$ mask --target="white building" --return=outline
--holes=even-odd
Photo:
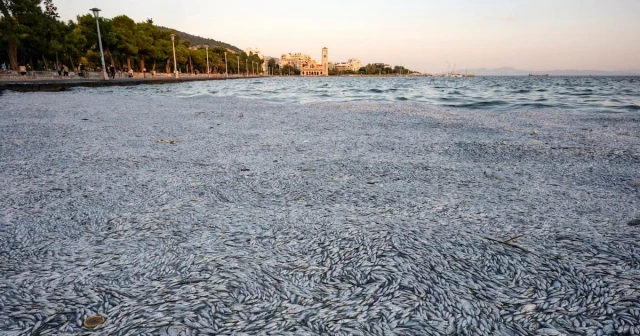
[[[243,50],[246,54],[250,56],[253,55],[257,55],[262,61],[264,58],[264,57],[259,49],[255,48],[248,48],[244,50]]]
[[[262,60],[263,60],[262,67],[263,72],[266,73],[267,69],[267,65],[268,59],[265,59],[265,57],[258,48],[247,48],[242,51],[246,53],[246,54],[250,56],[253,55],[257,55],[261,61]]]
[[[280,64],[282,67],[290,65],[296,68],[301,68],[307,64],[311,61],[311,57],[309,55],[300,53],[289,53],[281,55]]]
[[[339,62],[334,64],[334,68],[338,70],[339,71],[351,71],[356,72],[362,67],[362,63],[359,59],[355,58],[351,58],[346,62]]]

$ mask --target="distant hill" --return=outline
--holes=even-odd
[[[233,45],[223,42],[208,38],[193,35],[171,28],[159,26],[160,29],[172,30],[175,31],[181,40],[186,40],[190,42],[192,46],[198,45],[202,45],[206,44],[211,47],[220,46],[232,50],[236,52],[241,52],[241,49]]]
[[[478,76],[527,76],[530,74],[548,74],[551,76],[640,76],[640,70],[616,71],[586,70],[555,70],[543,71],[521,70],[510,67],[501,67],[503,68],[485,69],[487,68],[475,69],[467,69],[468,73]]]

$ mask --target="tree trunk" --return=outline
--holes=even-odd
[[[131,57],[129,57],[131,56],[127,57],[127,69],[128,71],[132,69],[131,61]]]
[[[73,69],[75,71],[76,68],[75,67],[73,60],[71,56],[69,56],[69,57],[71,64],[71,69]]]
[[[110,60],[110,64],[115,65],[115,62],[112,54],[108,48],[106,51],[106,52]],[[108,67],[109,67],[109,65],[105,65]]]
[[[142,71],[145,67],[145,62],[143,57],[140,57],[139,63],[140,65],[140,71]]]
[[[193,66],[192,61],[191,54],[189,54],[189,63],[190,73],[193,73]]]
[[[10,65],[11,70],[17,71],[19,66],[18,64],[17,55],[17,41],[14,39],[9,39],[8,42],[8,54]]]
[[[152,66],[152,70],[150,71],[156,71],[156,63],[155,59]]]
[[[48,71],[49,70],[48,63],[46,59],[44,54],[42,54],[42,58],[44,67],[45,68],[43,69]]]
[[[165,68],[165,72],[167,73],[171,73],[170,66],[170,59],[171,58],[167,59]]]

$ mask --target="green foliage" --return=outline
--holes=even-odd
[[[25,55],[19,55],[18,52],[21,48],[30,47],[28,51],[35,52],[42,51],[36,49],[42,49],[41,45],[35,46],[42,41],[35,37],[35,33],[41,32],[45,30],[45,16],[40,6],[40,0],[0,0],[0,13],[3,15],[0,18],[0,43],[7,44],[7,59],[12,70],[17,70],[19,59],[23,60],[20,64],[26,64]]]
[[[29,64],[35,69],[54,69],[56,61],[71,68],[83,63],[91,69],[100,66],[98,35],[95,17],[91,14],[78,15],[75,21],[64,22],[59,20],[54,0],[0,0],[0,63],[8,63],[11,68],[17,70],[18,66]],[[121,68],[132,67],[136,72],[146,67],[148,71],[162,69],[173,71],[173,53],[171,34],[175,34],[176,60],[181,71],[206,73],[207,61],[207,52],[203,44],[209,45],[209,63],[213,72],[225,72],[224,53],[227,51],[229,70],[245,72],[247,67],[251,69],[252,62],[263,63],[257,56],[249,56],[241,52],[237,47],[218,41],[191,35],[155,25],[152,20],[137,23],[123,14],[112,18],[98,18],[106,63]]]
[[[211,47],[221,47],[229,51],[238,52],[242,52],[242,50],[237,47],[230,44],[212,39],[202,37],[193,35],[173,29],[160,26],[158,26],[159,29],[164,30],[172,31],[179,36],[181,40],[186,40],[190,41],[191,45],[196,46],[201,46],[208,45]]]
[[[282,75],[299,75],[300,73],[300,71],[298,69],[291,65],[284,65],[280,70],[280,71]]]
[[[121,15],[122,16],[117,16],[112,19],[112,23],[116,39],[115,49],[113,51],[127,57],[135,56],[138,52],[137,40],[134,35],[136,31],[136,25],[134,21],[127,16]]]
[[[374,74],[379,73],[379,72],[376,66],[372,64],[367,64],[365,67],[365,74],[371,75]]]

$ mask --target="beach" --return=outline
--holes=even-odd
[[[122,89],[101,88],[55,93],[3,93],[0,120],[0,303],[0,334],[60,335],[87,332],[82,323],[95,313],[107,318],[91,335],[315,334],[528,335],[640,335],[640,227],[627,224],[640,216],[640,116],[636,113],[593,113],[555,108],[498,111],[446,107],[411,101],[278,103],[232,97],[198,96],[181,98]]]

